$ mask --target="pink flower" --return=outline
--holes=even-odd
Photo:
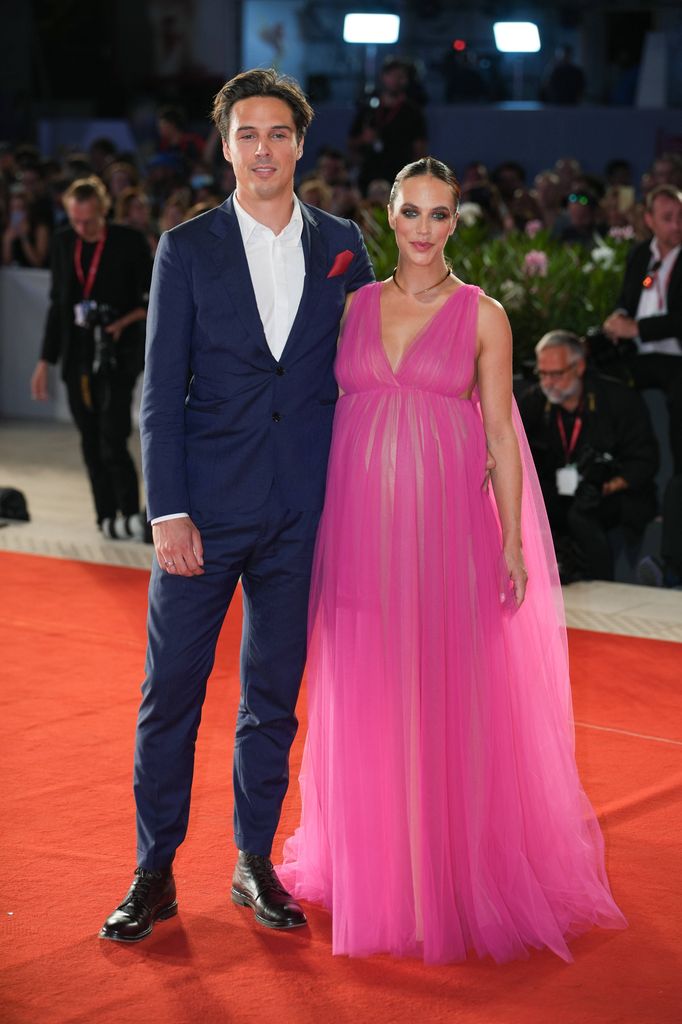
[[[546,253],[541,250],[530,250],[526,255],[524,259],[523,270],[526,275],[531,276],[547,276],[548,268],[548,258]]]
[[[542,230],[544,226],[542,221],[538,219],[528,220],[525,226],[525,233],[531,239],[535,237],[538,232]]]
[[[619,240],[631,240],[635,235],[634,229],[630,224],[625,226],[617,226],[611,227],[608,233],[610,237]]]

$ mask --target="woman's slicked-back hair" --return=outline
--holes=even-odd
[[[255,97],[273,97],[281,100],[289,106],[292,112],[298,142],[302,140],[314,116],[313,111],[298,83],[292,78],[280,74],[274,69],[252,69],[239,74],[227,82],[215,96],[211,118],[225,141],[228,137],[231,111],[234,104],[242,100]]]
[[[454,198],[455,212],[459,209],[461,193],[461,186],[454,172],[444,163],[431,156],[428,156],[404,166],[398,173],[391,189],[389,204],[393,208],[396,196],[404,181],[411,178],[421,176],[430,176],[444,182],[450,189]]]

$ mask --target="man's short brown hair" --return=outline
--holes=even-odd
[[[111,198],[103,182],[99,177],[94,175],[76,180],[64,191],[62,198],[63,203],[70,199],[80,202],[84,202],[94,198],[99,202],[103,215],[107,214],[111,205]]]
[[[231,110],[235,103],[248,98],[263,96],[278,98],[288,104],[292,112],[298,142],[302,140],[313,118],[314,113],[298,83],[292,78],[278,74],[274,69],[254,69],[243,72],[228,81],[215,96],[211,118],[225,141],[228,136]]]
[[[647,195],[645,201],[645,208],[648,213],[652,212],[655,201],[659,196],[664,196],[682,204],[682,192],[672,184],[661,184],[650,191]]]

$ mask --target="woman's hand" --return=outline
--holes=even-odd
[[[528,575],[524,563],[522,551],[519,545],[516,547],[504,550],[504,559],[509,578],[512,584],[517,608],[521,606],[525,597]]]

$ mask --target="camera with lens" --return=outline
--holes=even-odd
[[[116,347],[113,337],[105,332],[104,328],[115,322],[119,317],[118,311],[108,304],[90,300],[84,300],[74,305],[74,317],[76,325],[91,332],[94,340],[93,373],[106,373],[116,369],[117,361]]]
[[[614,342],[603,331],[599,326],[588,328],[586,335],[586,343],[589,355],[594,364],[601,369],[613,368],[616,363],[622,359],[634,356],[638,350],[633,339],[619,339]]]
[[[599,451],[590,445],[585,445],[575,465],[581,478],[574,499],[574,507],[580,511],[591,511],[597,508],[603,499],[602,486],[615,475],[613,456],[608,452]]]

